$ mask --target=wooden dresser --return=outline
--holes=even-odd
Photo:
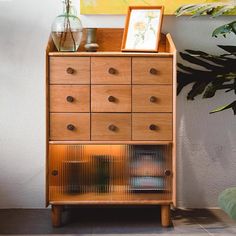
[[[161,220],[163,226],[169,226],[170,220],[170,206],[176,204],[176,141],[175,126],[176,108],[175,104],[176,92],[176,50],[170,35],[162,35],[158,53],[120,53],[123,29],[98,29],[98,36],[99,51],[95,53],[83,52],[83,44],[77,53],[57,52],[50,38],[48,45],[46,57],[47,65],[46,88],[47,94],[47,170],[46,197],[48,205],[52,205],[52,222],[54,226],[60,226],[63,206],[68,205],[122,205],[161,205]]]

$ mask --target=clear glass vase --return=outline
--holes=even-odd
[[[80,45],[82,38],[82,32],[83,28],[80,20],[76,15],[75,7],[71,6],[71,2],[70,0],[66,0],[62,2],[64,5],[63,14],[57,16],[52,25],[51,33],[52,37],[53,40],[58,51],[77,51]]]

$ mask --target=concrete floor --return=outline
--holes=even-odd
[[[140,235],[182,235],[195,236],[199,235],[203,236],[208,235],[214,236],[215,235],[219,236],[236,235],[236,222],[232,221],[222,210],[178,210],[172,211],[172,226],[169,228],[162,228],[160,225],[160,211],[158,207],[142,208],[117,208],[113,207],[107,208],[95,208],[81,207],[74,209],[66,209],[63,216],[64,226],[60,228],[52,228],[50,220],[50,210],[0,210],[0,235],[4,235],[8,234],[13,235],[62,235],[60,234],[69,235]]]

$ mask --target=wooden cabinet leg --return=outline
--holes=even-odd
[[[162,205],[161,208],[161,223],[163,227],[169,227],[170,225],[170,205]]]
[[[52,223],[53,227],[60,227],[61,225],[61,215],[63,208],[63,206],[59,205],[52,205],[52,209],[51,214]]]

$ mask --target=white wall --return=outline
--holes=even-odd
[[[44,51],[50,31],[51,23],[60,10],[60,1],[24,0],[0,0],[0,208],[33,208],[44,207],[45,183],[44,185],[45,157],[45,87],[44,68],[45,64]],[[217,195],[225,188],[236,184],[236,140],[236,118],[228,111],[214,115],[208,115],[209,110],[218,105],[224,104],[234,99],[234,95],[221,93],[211,100],[196,99],[194,102],[186,101],[185,97],[187,92],[186,88],[178,98],[178,175],[178,199],[179,205],[187,207],[212,207],[217,206]],[[234,19],[230,17],[223,17],[213,20],[205,17],[194,19],[186,17],[177,18],[170,16],[164,18],[163,32],[171,32],[179,51],[187,48],[204,50],[217,53],[216,44],[235,44],[236,40],[233,36],[226,39],[212,39],[210,35],[214,27]],[[124,16],[81,16],[84,27],[124,27]]]

